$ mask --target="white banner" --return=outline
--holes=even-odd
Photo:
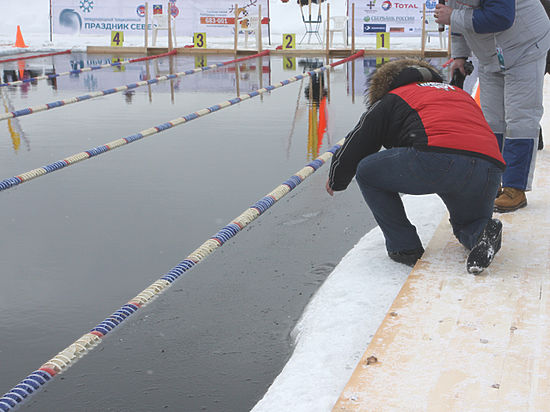
[[[122,31],[127,35],[144,35],[145,23],[145,2],[141,0],[52,0],[52,7],[53,31],[57,34],[108,34],[112,31]],[[196,32],[206,32],[208,37],[230,37],[234,36],[235,12],[235,4],[239,5],[240,12],[238,17],[258,16],[260,4],[262,16],[262,34],[267,37],[268,31],[268,10],[269,0],[202,0],[198,1],[190,0],[173,0],[171,4],[171,12],[174,17],[174,24],[177,36],[191,36]],[[169,3],[165,1],[152,0],[148,2],[149,12],[149,30],[153,27],[154,21],[152,16],[160,14],[165,16]],[[243,29],[239,22],[239,31]]]
[[[352,16],[351,4],[355,2],[355,36],[359,37],[366,35],[375,34],[379,32],[389,32],[393,35],[412,36],[421,36],[422,30],[422,26],[423,6],[426,5],[426,15],[431,15],[435,9],[436,0],[355,0],[353,1],[348,1],[348,16]]]
[[[185,5],[185,11],[178,24],[178,34],[186,35],[195,32],[206,32],[208,37],[234,37],[235,9],[235,4],[238,4],[240,11],[239,16],[259,16],[259,7],[261,4],[262,24],[262,34],[264,37],[268,34],[267,29],[269,21],[268,16],[268,0],[243,0],[239,1],[231,0],[203,0],[199,1],[185,0],[178,0]],[[239,23],[239,30],[243,29]]]

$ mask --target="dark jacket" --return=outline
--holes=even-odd
[[[365,157],[377,152],[383,147],[387,149],[395,147],[413,147],[419,150],[455,153],[487,159],[503,169],[505,164],[499,150],[496,138],[486,121],[478,105],[470,95],[459,88],[443,83],[440,77],[432,74],[432,78],[440,81],[422,82],[410,82],[411,74],[418,69],[409,67],[396,77],[391,76],[380,83],[389,84],[390,92],[371,91],[371,105],[367,112],[363,114],[357,126],[348,134],[343,145],[336,153],[332,161],[329,176],[329,185],[334,191],[345,190],[356,173],[357,164]],[[377,72],[373,77],[376,84]]]

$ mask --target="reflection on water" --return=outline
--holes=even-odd
[[[153,78],[183,72],[191,66],[198,68],[225,60],[222,56],[197,56],[192,57],[174,56],[134,63],[82,73],[69,73],[69,76],[48,78],[45,84],[53,91],[61,91],[66,99],[83,90],[90,92],[131,84],[137,80],[149,80]],[[170,103],[176,105],[176,92],[193,93],[209,93],[232,92],[237,95],[259,89],[271,83],[271,59],[262,57],[225,66],[198,74],[184,76],[146,86],[149,103],[153,103],[153,94],[170,92]],[[42,75],[55,74],[58,66],[60,73],[92,66],[99,66],[123,61],[121,57],[99,56],[90,57],[79,52],[69,55],[59,55],[39,62],[20,61],[0,66],[4,83],[23,80],[27,82],[15,87],[1,87],[9,90],[9,94],[2,93],[5,112],[22,109],[27,106],[14,107],[12,100],[18,95],[23,98],[29,97],[32,88],[37,88],[37,82],[34,78]],[[290,150],[297,118],[301,109],[308,108],[307,159],[313,159],[319,155],[325,136],[331,141],[329,124],[330,90],[330,71],[308,77],[306,87],[301,81],[288,139],[287,152]],[[389,58],[370,58],[358,59],[346,65],[347,90],[355,104],[355,95],[363,95],[367,77]],[[14,151],[18,152],[22,138],[30,151],[30,142],[23,130],[20,122],[15,118],[7,122],[7,127]],[[298,66],[303,72],[319,68],[325,64],[321,58],[306,58],[298,60]],[[133,105],[136,90],[125,90],[123,94],[124,102],[129,105]],[[300,106],[300,93],[304,89],[305,105]],[[432,64],[441,66],[441,59],[432,59]],[[284,66],[286,71],[289,67],[289,63],[285,61]],[[28,102],[22,99],[18,104]]]
[[[319,156],[319,151],[322,145],[323,139],[327,130],[327,100],[328,90],[325,86],[325,75],[329,76],[327,72],[315,73],[309,77],[309,84],[304,91],[304,95],[307,100],[308,114],[308,159],[311,160]],[[322,60],[318,59],[307,59],[299,61],[299,66],[303,67],[306,72],[323,66]]]
[[[8,131],[11,139],[13,148],[15,153],[17,153],[20,147],[21,142],[21,138],[23,139],[27,148],[30,152],[30,142],[22,129],[19,119],[15,118],[7,120]],[[10,112],[14,110],[13,105],[10,100],[3,88],[0,88],[0,94],[2,95],[3,105],[6,112]]]

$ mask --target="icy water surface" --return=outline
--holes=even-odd
[[[340,139],[354,126],[363,109],[361,93],[366,75],[377,62],[361,59],[336,69],[313,84],[306,79],[36,179],[0,193],[1,200],[0,396],[173,268],[213,234]],[[327,164],[249,226],[172,285],[164,294],[109,333],[101,344],[29,400],[21,410],[76,411],[250,411],[280,371],[293,350],[288,336],[307,302],[345,253],[374,225],[355,184],[332,200],[324,191]],[[13,176],[143,130],[287,78],[322,63],[318,58],[272,58],[256,59],[154,85],[0,122],[0,180]],[[17,110],[127,84],[156,75],[185,71],[199,65],[231,60],[232,56],[176,57],[69,76],[2,90],[3,111]],[[3,81],[111,62],[114,56],[71,54],[0,65]],[[328,94],[328,134],[319,137],[319,109],[312,99]]]

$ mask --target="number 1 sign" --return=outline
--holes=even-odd
[[[376,39],[376,48],[379,49],[381,48],[390,49],[390,33],[388,32],[380,32],[376,34],[377,38]]]

